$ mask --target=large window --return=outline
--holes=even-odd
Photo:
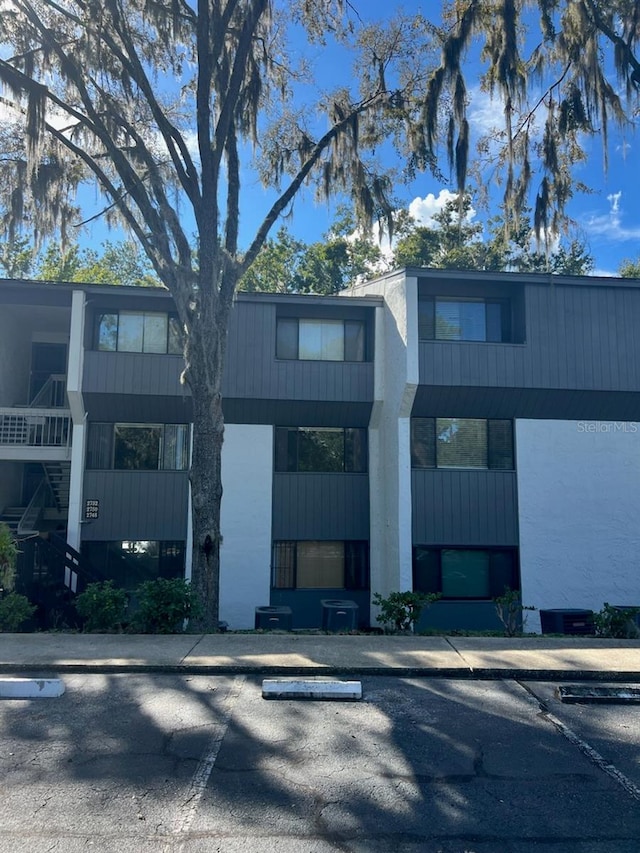
[[[367,541],[278,541],[273,543],[272,568],[272,587],[279,589],[341,589],[364,590],[369,589],[369,547]]]
[[[508,342],[512,340],[511,317],[511,305],[508,299],[437,297],[439,296],[421,298],[418,303],[419,321],[419,340],[426,340],[498,342]]]
[[[454,468],[512,470],[514,465],[512,421],[508,420],[497,420],[450,418],[412,418],[411,423],[411,446],[412,468]]]
[[[357,428],[319,428],[277,427],[276,432],[275,457],[275,471],[280,472],[339,472],[362,473],[367,471],[367,430]]]
[[[177,317],[166,313],[150,312],[121,311],[98,314],[96,320],[96,346],[98,350],[107,351],[182,354],[181,334]]]
[[[342,361],[363,361],[365,357],[365,338],[364,323],[359,320],[327,319],[308,319],[283,317],[277,320],[276,358],[286,359]]]
[[[134,589],[142,582],[159,578],[184,577],[185,555],[185,543],[181,541],[127,541],[90,541],[82,543],[82,553],[87,559],[97,577],[113,580],[116,586],[130,590]]]
[[[514,549],[473,549],[433,548],[429,546],[416,546],[413,550],[413,582],[415,591],[423,592],[440,593],[444,599],[491,599],[503,594],[506,587],[513,590],[519,589],[519,585],[516,553]]]
[[[162,425],[91,423],[89,427],[87,450],[87,469],[144,470],[186,470],[188,466],[189,444],[189,426],[185,424],[166,424]]]

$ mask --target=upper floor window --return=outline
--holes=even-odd
[[[426,340],[498,342],[512,342],[511,315],[511,305],[509,299],[493,298],[461,298],[432,296],[419,299],[418,307],[419,339]]]
[[[512,421],[508,420],[497,420],[450,418],[412,418],[411,423],[411,452],[412,468],[448,468],[512,470],[514,466]]]
[[[280,472],[339,472],[362,473],[367,471],[367,430],[358,428],[319,428],[277,427],[276,431],[275,452],[275,471]]]
[[[287,359],[336,361],[365,361],[365,336],[364,323],[360,320],[328,319],[309,319],[282,317],[277,319],[276,348],[276,358]]]
[[[107,351],[182,354],[182,348],[179,324],[177,317],[166,313],[152,312],[121,311],[98,314],[96,320],[96,344],[98,350]]]
[[[87,449],[87,469],[128,470],[186,470],[188,466],[189,446],[189,426],[185,424],[166,424],[162,425],[91,423],[89,427]]]

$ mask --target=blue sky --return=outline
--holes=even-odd
[[[583,239],[595,260],[597,274],[615,274],[623,258],[637,258],[640,254],[640,204],[636,160],[637,139],[630,130],[624,139],[612,131],[610,135],[609,166],[605,173],[600,138],[588,141],[589,159],[576,170],[576,178],[591,188],[591,194],[576,194],[568,208],[568,213],[575,225],[579,237]],[[395,194],[405,207],[410,207],[419,220],[428,225],[430,215],[444,203],[454,184],[443,184],[428,174],[421,174],[408,185],[397,184]],[[321,239],[333,220],[336,205],[316,204],[309,190],[297,198],[291,215],[284,224],[296,236],[309,242]],[[245,203],[241,220],[241,241],[247,245],[274,195],[263,188],[247,169],[244,173]],[[467,83],[471,93],[470,114],[473,132],[478,135],[499,117],[501,104],[493,102],[478,87],[478,69],[474,80],[473,67],[469,65]],[[329,67],[336,82],[351,74],[349,66],[339,52],[314,47],[311,54],[323,71],[323,84],[327,85],[325,72]],[[401,6],[397,3],[379,0],[351,0],[364,21],[385,17]],[[488,210],[475,203],[475,221],[483,221],[499,212],[500,190],[491,176],[485,178],[491,189]],[[407,12],[421,12],[427,17],[440,4],[407,0],[401,7]],[[83,235],[82,244],[101,242],[105,235],[99,224]]]

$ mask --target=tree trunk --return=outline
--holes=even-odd
[[[206,311],[192,323],[187,344],[185,378],[190,387],[193,403],[193,446],[190,475],[193,521],[192,587],[199,597],[204,609],[203,616],[192,621],[192,628],[203,631],[217,631],[219,627],[219,593],[221,533],[220,528],[220,513],[222,494],[221,469],[221,457],[224,429],[221,387],[227,336],[228,312],[218,303],[212,312]]]

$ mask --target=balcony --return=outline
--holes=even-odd
[[[2,407],[0,411],[0,459],[9,460],[32,461],[58,460],[65,461],[70,459],[71,445],[71,415],[69,410],[60,408]]]

